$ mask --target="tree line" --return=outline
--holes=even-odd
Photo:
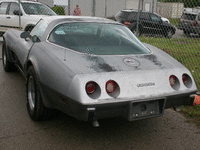
[[[200,7],[200,0],[158,0],[159,2],[163,2],[174,3],[172,2],[179,3],[184,3],[184,7],[186,7],[187,9],[187,7],[191,8],[196,7]]]

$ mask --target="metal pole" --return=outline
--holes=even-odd
[[[152,0],[152,13],[154,13],[154,0]]]
[[[18,0],[19,6],[19,27],[21,31],[21,12],[20,5],[21,7],[21,2],[22,1]]]
[[[70,4],[70,0],[68,0],[68,15],[71,15],[71,11]]]
[[[137,38],[139,36],[138,32],[139,34],[139,23],[140,9],[140,0],[139,1],[138,9],[137,22],[136,34]]]
[[[95,0],[92,0],[92,16],[95,16],[95,12],[96,2]]]
[[[105,0],[105,17],[107,17],[107,0]]]

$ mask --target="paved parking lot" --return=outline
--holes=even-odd
[[[1,44],[3,40],[1,36],[0,39],[0,60],[2,57],[2,44]]]

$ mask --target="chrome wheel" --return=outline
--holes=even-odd
[[[34,110],[35,106],[35,86],[33,76],[30,76],[28,80],[28,99],[29,105],[31,110]]]
[[[170,30],[169,29],[167,36],[169,38],[171,38],[173,35],[172,31]]]
[[[7,62],[7,56],[6,56],[6,51],[5,51],[5,48],[3,47],[3,66],[5,67]],[[4,46],[4,45],[3,45]]]

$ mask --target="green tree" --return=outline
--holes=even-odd
[[[61,6],[54,6],[52,9],[56,14],[61,15],[65,15],[65,12],[63,7]]]
[[[199,6],[200,8],[200,0],[158,0],[159,2],[163,2],[174,3],[172,2],[184,3],[184,7],[190,7],[190,8]]]

